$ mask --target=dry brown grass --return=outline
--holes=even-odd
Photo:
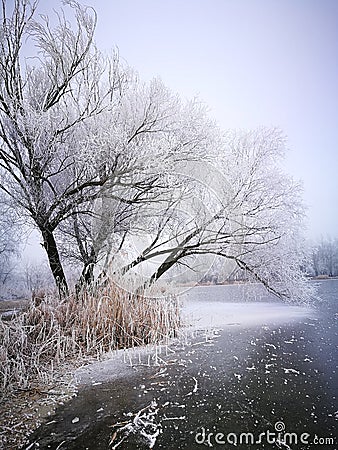
[[[159,342],[176,334],[179,326],[179,306],[176,298],[172,297],[151,298],[130,293],[108,280],[105,286],[91,291],[83,292],[79,298],[72,294],[66,301],[61,302],[54,295],[44,295],[31,302],[24,312],[9,321],[0,321],[0,391],[12,387],[28,388],[32,380],[46,381],[51,377],[55,368],[66,361],[80,359],[88,356],[99,357],[106,352],[117,349]]]

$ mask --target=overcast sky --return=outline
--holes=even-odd
[[[304,183],[304,198],[308,207],[308,236],[312,238],[329,235],[338,236],[338,210],[337,206],[338,178],[338,0],[102,0],[79,0],[82,4],[93,5],[98,15],[96,41],[100,49],[106,51],[118,46],[122,57],[146,79],[159,75],[170,88],[188,98],[197,95],[208,104],[210,111],[222,128],[253,128],[259,126],[278,126],[288,135],[287,171]],[[40,11],[51,11],[52,7],[59,9],[61,0],[40,0]]]

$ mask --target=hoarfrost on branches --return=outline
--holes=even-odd
[[[309,294],[301,268],[305,263],[302,234],[303,211],[299,186],[280,171],[278,163],[284,152],[285,138],[277,129],[264,129],[222,133],[207,114],[206,107],[196,99],[186,102],[167,88],[159,78],[146,83],[141,80],[136,72],[121,61],[117,52],[110,57],[103,56],[94,44],[96,12],[73,1],[65,1],[66,10],[57,14],[57,24],[53,28],[48,17],[36,18],[36,3],[17,0],[12,11],[8,11],[6,0],[2,0],[3,14],[0,30],[0,189],[13,209],[28,216],[40,232],[51,270],[61,295],[69,292],[63,265],[65,257],[82,266],[80,285],[94,281],[94,269],[120,273],[124,277],[147,271],[147,279],[140,279],[140,286],[153,284],[160,278],[181,268],[201,273],[217,261],[228,261],[278,295],[293,298],[307,298]],[[33,58],[24,60],[22,46],[25,39],[31,39],[37,48]],[[70,10],[73,14],[73,23],[65,18]]]

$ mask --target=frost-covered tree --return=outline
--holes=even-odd
[[[319,243],[313,246],[311,253],[312,260],[311,263],[311,268],[315,276],[321,275],[334,276],[338,276],[338,240],[328,237],[326,239],[322,238]]]
[[[19,255],[20,241],[19,237],[20,233],[20,227],[18,222],[18,218],[13,210],[8,205],[4,197],[0,195],[0,208],[1,212],[0,219],[0,284],[5,284],[9,279],[14,268],[14,259]]]
[[[299,268],[303,258],[300,234],[302,211],[298,187],[278,169],[277,161],[283,152],[283,138],[274,130],[220,134],[213,122],[207,117],[205,109],[198,101],[183,102],[156,78],[147,84],[141,81],[135,72],[121,62],[116,54],[109,58],[102,56],[93,43],[96,21],[95,12],[71,0],[63,2],[74,12],[73,26],[67,21],[65,12],[57,15],[57,25],[52,27],[47,16],[35,21],[37,3],[24,0],[16,0],[9,8],[9,2],[2,0],[2,18],[0,28],[0,188],[10,200],[10,206],[25,214],[40,231],[52,273],[61,293],[67,293],[68,289],[61,256],[79,261],[83,268],[82,280],[89,282],[93,279],[93,269],[102,259],[116,261],[119,253],[127,254],[122,273],[126,274],[146,264],[151,284],[177,266],[194,268],[206,257],[226,258],[277,294],[297,297],[303,280]],[[22,48],[30,43],[36,44],[33,57],[25,60]]]
[[[177,265],[193,266],[197,257],[214,255],[233,262],[251,278],[263,283],[269,290],[280,296],[291,298],[304,298],[308,294],[301,268],[307,258],[301,234],[304,212],[301,200],[301,189],[293,180],[280,171],[279,163],[284,151],[284,138],[278,130],[262,129],[249,132],[230,132],[225,136],[223,145],[212,166],[189,165],[189,174],[194,179],[189,182],[195,186],[195,196],[189,201],[184,200],[181,205],[174,207],[182,211],[190,210],[185,222],[176,218],[177,226],[168,230],[168,222],[153,234],[149,245],[132,261],[125,268],[126,272],[134,269],[141,264],[147,264],[156,258],[160,260],[149,279],[150,284],[155,281]]]
[[[116,105],[112,103],[106,111],[102,111],[99,118],[90,122],[87,130],[86,141],[90,140],[90,150],[86,155],[86,162],[90,161],[92,167],[100,166],[105,172],[107,165],[115,161],[110,177],[110,182],[99,193],[95,199],[91,198],[79,207],[73,208],[72,215],[61,223],[60,228],[63,254],[71,259],[81,261],[83,265],[82,279],[87,282],[93,280],[93,269],[100,259],[107,259],[107,254],[115,253],[122,249],[127,236],[150,225],[146,222],[155,204],[157,208],[164,204],[166,208],[181,195],[182,187],[174,175],[178,167],[185,163],[210,159],[219,139],[219,133],[213,122],[207,118],[205,108],[197,101],[184,103],[167,89],[160,80],[155,79],[149,83],[143,83],[137,78],[129,80]]]
[[[77,29],[74,33],[61,15],[58,28],[50,31],[48,20],[43,24],[32,21],[35,5],[30,10],[28,3],[17,1],[12,18],[3,20],[4,43],[2,47],[3,61],[2,130],[3,146],[2,150],[3,170],[1,188],[10,195],[16,205],[27,210],[41,232],[53,274],[60,286],[67,287],[54,232],[59,231],[76,241],[78,252],[72,246],[68,254],[79,255],[85,269],[95,264],[103,242],[117,229],[121,229],[121,218],[114,214],[114,229],[107,233],[107,223],[99,215],[98,220],[104,223],[96,237],[89,237],[90,217],[97,213],[93,203],[100,198],[105,203],[117,202],[119,211],[128,216],[137,209],[134,205],[151,201],[151,196],[163,194],[161,175],[172,163],[188,157],[192,159],[200,157],[204,150],[207,125],[200,107],[196,102],[184,105],[157,80],[145,85],[128,69],[121,68],[118,60],[104,61],[92,44],[94,22],[83,8],[72,1],[76,13]],[[25,28],[41,52],[37,65],[21,71],[19,52]]]
[[[71,1],[76,17],[77,27],[74,32],[61,14],[59,18],[59,26],[52,31],[46,17],[41,24],[33,20],[36,4],[25,1],[15,0],[12,11],[8,12],[8,3],[3,0],[0,33],[0,144],[1,189],[12,199],[13,206],[27,211],[41,233],[53,275],[61,291],[67,291],[67,284],[54,236],[54,231],[60,221],[70,212],[73,203],[81,203],[81,197],[93,195],[92,186],[105,184],[100,179],[94,180],[91,175],[87,177],[77,172],[81,167],[74,164],[76,157],[72,144],[77,126],[96,113],[100,107],[99,101],[94,101],[97,90],[94,75],[101,76],[97,64],[98,57],[89,53],[96,21],[85,10]],[[27,66],[21,55],[23,43],[27,36],[34,40],[38,51],[33,65]]]
[[[121,64],[117,56],[107,59],[99,53],[93,42],[96,19],[93,11],[69,0],[65,2],[74,12],[76,24],[72,27],[63,14],[58,14],[58,25],[52,28],[47,17],[35,21],[36,4],[21,0],[15,0],[13,10],[8,12],[7,0],[2,0],[2,17],[0,33],[0,148],[1,188],[12,200],[14,206],[27,212],[41,233],[49,264],[60,291],[67,292],[68,288],[56,239],[56,233],[68,220],[73,226],[73,235],[84,264],[96,264],[98,251],[95,244],[85,253],[81,241],[80,225],[85,223],[84,217],[96,214],[95,202],[116,201],[120,204],[129,205],[129,210],[136,210],[132,206],[152,201],[163,192],[161,175],[181,160],[201,158],[210,142],[209,122],[197,101],[185,105],[158,80],[143,84],[134,72]],[[25,61],[21,55],[23,43],[27,38],[35,43],[36,57]],[[98,241],[105,241],[102,235]]]

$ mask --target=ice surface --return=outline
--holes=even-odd
[[[183,317],[186,323],[197,328],[243,326],[245,327],[250,326],[287,323],[314,316],[315,312],[311,308],[303,306],[296,306],[284,304],[264,302],[242,303],[208,302],[195,302],[191,300],[187,301],[183,309]]]

